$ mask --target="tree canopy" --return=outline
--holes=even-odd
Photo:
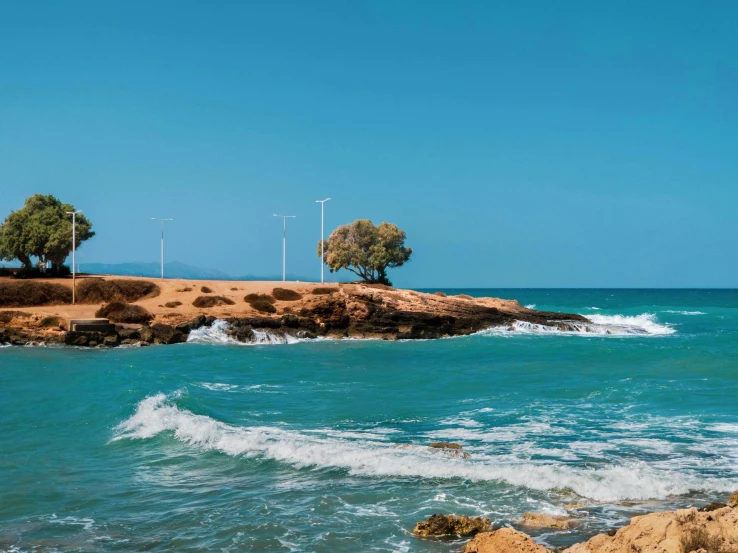
[[[26,199],[22,208],[10,214],[0,227],[0,258],[8,261],[17,259],[23,263],[28,270],[32,268],[31,256],[37,258],[39,267],[44,270],[48,261],[57,272],[72,250],[72,216],[66,213],[76,211],[71,204],[62,203],[52,195],[36,194]],[[84,215],[78,214],[76,218],[76,247],[93,236],[92,225]]]
[[[333,231],[328,240],[323,241],[324,249],[323,260],[332,272],[344,269],[351,271],[369,283],[391,284],[387,276],[387,269],[401,266],[408,261],[413,250],[404,246],[406,234],[394,224],[383,222],[376,227],[370,220],[356,220],[354,223],[342,226]],[[318,242],[318,257],[321,257],[321,241]]]

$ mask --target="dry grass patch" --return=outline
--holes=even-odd
[[[722,539],[717,535],[710,535],[705,528],[693,528],[681,536],[680,543],[684,553],[690,553],[703,550],[707,553],[728,553],[721,547],[723,546]]]
[[[174,308],[178,307],[182,305],[182,302],[178,301],[171,301],[164,304],[164,307],[169,308]]]
[[[273,288],[272,294],[275,299],[279,301],[296,301],[302,299],[303,295],[298,292],[293,290],[282,288]]]
[[[0,307],[26,307],[48,305],[67,304],[72,302],[72,291],[71,287],[60,284],[55,284],[42,282],[24,281],[5,281],[0,283]]]
[[[8,310],[9,311],[0,311],[0,323],[4,324],[8,324],[15,318],[30,318],[30,315],[24,312]]]
[[[177,289],[174,291],[181,293],[188,292],[192,291],[192,288],[188,287],[184,287],[184,288]]]
[[[94,314],[99,318],[107,318],[112,322],[132,324],[147,324],[153,319],[153,315],[143,307],[123,302],[114,301],[103,306]]]
[[[148,281],[121,279],[105,280],[97,278],[83,279],[77,286],[77,300],[81,303],[122,302],[135,302],[141,299],[149,297],[157,297],[160,293],[160,289],[155,283]]]
[[[192,306],[199,308],[209,308],[224,305],[233,305],[236,303],[234,301],[226,297],[220,296],[200,296],[193,301]]]

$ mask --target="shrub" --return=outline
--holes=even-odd
[[[182,302],[178,301],[172,301],[164,304],[164,307],[169,308],[175,308],[182,305]]]
[[[433,293],[433,295],[441,297],[447,297],[447,296],[444,292],[440,291],[437,291]]]
[[[254,309],[260,312],[267,313],[276,313],[276,309],[273,305],[276,300],[271,295],[251,293],[244,297],[244,301],[250,305]]]
[[[91,278],[89,279],[84,279],[77,285],[77,300],[81,303],[124,302],[134,302],[146,297],[155,297],[159,295],[160,291],[159,287],[154,283],[149,281],[122,279],[105,280],[97,278]]]
[[[264,301],[270,304],[274,304],[276,300],[272,295],[251,293],[244,297],[244,301],[247,303],[251,303],[255,301]]]
[[[62,321],[59,317],[55,316],[47,316],[40,321],[40,326],[44,328],[54,327],[58,327],[62,325]]]
[[[209,308],[224,305],[233,305],[236,303],[234,301],[228,298],[221,296],[200,296],[194,300],[192,304],[194,307],[201,308]]]
[[[188,292],[192,291],[192,288],[188,287],[183,287],[185,288],[177,289],[176,288],[176,292]]]
[[[280,288],[274,288],[272,292],[273,297],[277,300],[282,301],[296,301],[302,299],[302,295],[296,291],[288,289]]]
[[[212,291],[209,287],[205,286],[202,286],[200,290],[202,292],[200,293],[204,293],[208,294],[213,292]]]
[[[722,553],[722,541],[719,535],[715,535],[711,536],[705,528],[694,528],[687,531],[681,536],[680,541],[682,548],[685,553],[690,553],[702,549],[709,553]]]
[[[67,304],[72,302],[72,291],[71,287],[60,284],[55,284],[43,282],[19,281],[6,281],[0,283],[0,307],[25,307],[62,304]]]
[[[323,295],[332,294],[338,290],[337,288],[329,287],[317,287],[312,289],[311,293],[315,295]]]
[[[473,297],[465,294],[462,294],[454,296],[459,299],[469,300],[473,300]]]
[[[112,322],[134,324],[147,324],[153,319],[153,315],[144,308],[140,306],[117,301],[113,301],[101,307],[95,314],[96,317],[109,319]]]
[[[252,308],[260,312],[267,313],[276,313],[277,309],[269,302],[263,299],[259,299],[253,301],[249,303]]]

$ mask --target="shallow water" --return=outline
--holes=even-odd
[[[232,346],[217,332],[204,333],[198,344],[110,350],[3,347],[0,356],[0,551],[381,551],[456,552],[460,542],[418,540],[411,536],[413,524],[435,512],[489,516],[497,524],[508,524],[527,511],[563,513],[566,503],[586,503],[577,511],[584,523],[572,532],[537,534],[540,543],[562,545],[578,541],[642,512],[724,499],[738,484],[738,291],[556,290],[476,290],[463,293],[509,297],[536,308],[582,313],[610,332],[563,333],[518,324],[514,331],[494,329],[469,337],[422,342],[326,341],[248,346]],[[454,459],[426,447],[435,440],[459,441],[472,458]]]

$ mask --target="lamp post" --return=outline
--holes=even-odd
[[[283,218],[283,282],[286,281],[286,218],[296,218],[296,216],[286,216],[282,215],[274,214],[275,217],[279,217]]]
[[[72,303],[75,304],[76,296],[76,215],[82,212],[79,210],[71,212],[65,212],[72,215],[72,244],[73,248],[72,252],[73,256],[72,264],[73,284],[73,299]]]
[[[161,221],[161,279],[164,279],[164,221],[173,221],[173,218],[156,218],[152,217],[152,220],[156,220]]]
[[[316,203],[321,203],[321,284],[325,283],[324,282],[324,268],[325,264],[324,259],[324,203],[332,199],[331,198],[327,198],[323,200],[316,200]]]

